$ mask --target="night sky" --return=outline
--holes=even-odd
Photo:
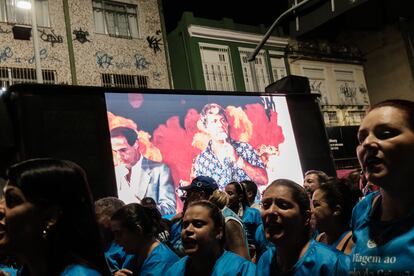
[[[173,30],[177,25],[184,11],[192,11],[195,17],[200,17],[209,19],[220,20],[224,17],[231,18],[237,23],[244,24],[255,25],[264,24],[268,28],[281,13],[287,9],[287,1],[281,0],[258,0],[246,2],[241,1],[221,0],[198,1],[190,0],[162,0],[164,12],[164,18],[166,23],[167,33]]]

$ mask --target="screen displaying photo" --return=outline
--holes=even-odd
[[[177,194],[177,188],[183,185],[188,185],[195,176],[204,175],[214,178],[221,190],[231,181],[253,180],[261,191],[274,180],[280,178],[287,178],[302,184],[302,171],[285,96],[186,95],[180,94],[124,94],[107,92],[105,96],[117,186],[118,196],[126,203],[141,202],[143,198],[152,197],[163,215],[174,213],[182,208],[182,204]]]

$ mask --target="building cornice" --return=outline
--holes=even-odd
[[[221,29],[212,27],[208,27],[195,25],[188,25],[188,32],[191,38],[192,37],[211,39],[225,41],[229,41],[233,42],[254,44],[257,45],[262,39],[264,35],[258,35],[250,33]],[[280,47],[285,47],[289,44],[289,39],[279,37],[271,36],[266,42],[265,46]]]

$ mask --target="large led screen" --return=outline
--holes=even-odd
[[[302,184],[302,171],[285,96],[184,95],[180,94],[137,94],[105,93],[118,196],[126,203],[139,202],[146,197],[152,197],[156,202],[163,215],[174,213],[182,208],[182,203],[177,194],[177,189],[182,185],[188,185],[195,176],[204,175],[214,178],[222,190],[229,181],[254,180],[261,191],[276,178],[287,178]]]

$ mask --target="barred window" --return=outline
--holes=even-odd
[[[31,11],[26,9],[18,8],[17,5],[18,0],[0,0],[0,22],[4,22],[20,24],[25,25],[31,25],[32,20],[31,17]],[[35,6],[37,25],[43,27],[50,27],[49,14],[48,0],[35,0]]]
[[[336,111],[325,111],[324,114],[324,120],[327,125],[337,124],[339,123],[339,119]]]
[[[349,123],[352,124],[358,125],[363,121],[361,120],[365,117],[366,111],[364,110],[360,111],[348,111],[348,113]]]
[[[36,70],[31,68],[20,68],[0,67],[0,88],[7,88],[13,84],[24,83],[36,83],[37,81],[36,74]],[[42,69],[43,82],[47,84],[55,84],[57,81],[57,74],[55,70]]]
[[[137,6],[133,5],[103,0],[92,0],[95,26],[95,29],[97,33],[107,34],[111,36],[127,38],[138,38],[139,33],[138,29],[137,12]]]
[[[102,86],[107,87],[111,87],[132,88],[148,88],[148,76],[136,75],[111,74],[102,74]]]

